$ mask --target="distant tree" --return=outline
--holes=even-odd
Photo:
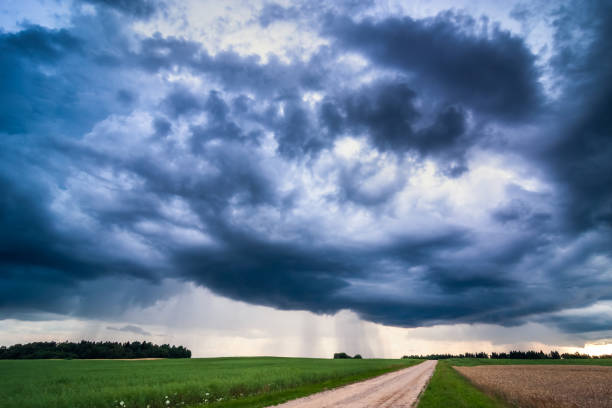
[[[362,356],[360,354],[356,354],[353,358],[354,359],[362,359]]]
[[[573,353],[575,354],[565,353],[564,353],[560,356],[564,359],[587,359],[591,358],[591,356],[587,354],[581,354],[578,352]]]
[[[66,342],[59,343],[53,342],[37,342],[25,344],[18,344],[8,347],[4,346],[0,347],[0,359],[38,359],[61,358],[69,359],[76,358],[82,359],[101,358],[113,359],[120,358],[144,358],[149,357],[182,358],[191,358],[191,351],[182,346],[172,346],[165,344],[160,346],[147,342],[127,342],[123,343],[113,342],[93,342],[84,340],[78,343]]]
[[[347,354],[343,352],[339,352],[341,353],[335,353],[333,357],[335,359],[351,359],[351,357]]]

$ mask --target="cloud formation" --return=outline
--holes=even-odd
[[[126,15],[138,18],[148,18],[152,16],[160,5],[164,3],[150,0],[82,0],[85,2],[102,7],[105,7],[116,10]]]
[[[505,120],[521,119],[536,112],[540,108],[541,98],[535,57],[521,38],[501,29],[484,18],[479,22],[470,16],[445,11],[430,19],[415,20],[409,17],[399,18],[392,17],[377,21],[367,19],[355,21],[349,17],[331,18],[326,29],[342,49],[359,52],[381,66],[396,69],[417,76],[419,81],[428,81],[433,91],[441,92],[438,96],[452,103],[461,103],[483,112]]]
[[[248,54],[229,49],[213,53],[204,42],[180,36],[135,32],[133,18],[156,19],[154,3],[96,1],[96,14],[74,8],[71,27],[55,29],[29,25],[14,33],[0,32],[0,82],[0,187],[0,309],[5,317],[44,312],[94,317],[111,316],[126,307],[145,307],[176,293],[181,282],[193,282],[232,299],[283,309],[333,313],[346,308],[373,322],[406,327],[459,323],[522,324],[536,317],[569,332],[600,330],[604,318],[582,327],[565,320],[543,320],[545,316],[611,299],[611,170],[610,71],[608,8],[603,2],[575,15],[572,8],[556,13],[554,47],[549,60],[535,54],[523,38],[486,19],[478,20],[463,13],[443,12],[431,18],[352,15],[340,8],[326,10],[324,16],[305,7],[266,6],[252,24],[272,31],[277,23],[320,22],[312,28],[323,42],[306,58]],[[565,85],[555,94],[545,92],[544,80]],[[571,27],[589,34],[576,39],[568,38]],[[580,50],[581,64],[567,56]]]
[[[110,330],[124,332],[132,333],[141,335],[146,336],[150,336],[151,334],[142,328],[138,326],[132,325],[127,325],[120,327],[116,327],[108,326],[107,329]]]

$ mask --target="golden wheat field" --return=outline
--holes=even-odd
[[[492,366],[453,367],[484,391],[501,397],[516,406],[534,408],[550,407],[561,408],[595,408],[612,407],[612,367],[571,365],[490,365]]]

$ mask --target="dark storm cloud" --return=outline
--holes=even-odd
[[[17,33],[0,34],[0,69],[3,73],[0,77],[0,130],[9,133],[21,133],[31,127],[30,123],[42,115],[41,111],[54,109],[54,102],[47,97],[52,94],[55,100],[70,99],[70,92],[64,87],[65,83],[61,77],[59,81],[48,81],[47,76],[31,65],[52,66],[68,54],[80,52],[80,41],[66,30],[49,30],[35,26],[31,26]]]
[[[126,33],[125,18],[107,7],[138,17],[151,17],[156,8],[149,2],[103,2],[96,16],[78,15],[72,28],[60,31],[31,26],[15,34],[0,33],[1,62],[0,154],[0,310],[4,316],[46,312],[99,317],[119,314],[127,307],[149,305],[180,290],[180,282],[194,282],[233,299],[280,308],[329,313],[348,308],[368,320],[402,327],[462,322],[518,325],[535,314],[554,313],[612,298],[605,260],[610,256],[611,176],[610,72],[609,13],[593,9],[593,42],[584,45],[582,65],[568,64],[567,50],[559,39],[554,61],[555,75],[574,84],[544,110],[535,58],[521,39],[492,25],[483,31],[472,18],[446,13],[430,19],[391,18],[357,20],[340,15],[341,8],[327,9],[322,32],[333,44],[320,47],[312,57],[285,62],[271,54],[267,60],[226,50],[210,54],[201,43],[177,37],[139,36]],[[483,143],[489,122],[506,126],[512,136],[526,123],[541,130],[537,138],[512,151],[551,181],[554,191],[545,194],[516,189],[507,191],[508,201],[486,204],[485,219],[455,220],[443,197],[422,211],[415,203],[415,225],[404,225],[392,205],[399,192],[412,193],[411,172],[432,160],[450,184],[459,185],[469,173],[474,148],[502,153],[499,145]],[[372,156],[385,158],[386,162],[343,161],[332,152],[337,141],[347,135],[361,139]],[[303,5],[295,9],[265,6],[260,24],[272,26],[274,21],[305,18],[314,11]],[[368,81],[340,61],[347,52],[362,53],[376,78]],[[566,331],[599,330],[601,321],[590,327],[550,320]],[[365,219],[376,219],[364,240],[351,232]],[[334,184],[318,197],[306,184]],[[398,169],[396,175],[375,178],[389,162]],[[204,85],[193,86],[179,77],[191,75]],[[163,78],[170,71],[179,79],[172,83]],[[569,25],[561,15],[560,32]]]
[[[431,118],[427,118],[416,105],[417,93],[406,83],[400,80],[388,80],[366,86],[360,89],[345,93],[333,99],[325,100],[318,111],[320,123],[328,131],[327,136],[329,140],[344,132],[363,133],[369,135],[372,143],[380,151],[399,153],[412,152],[419,156],[438,159],[444,172],[451,177],[459,176],[467,170],[465,162],[465,152],[477,141],[467,133],[466,113],[460,106],[442,105],[433,112],[428,112]]]
[[[29,25],[17,33],[0,33],[0,67],[2,71],[0,78],[0,130],[12,134],[27,134],[29,139],[49,137],[57,135],[70,136],[82,135],[95,123],[105,117],[112,111],[124,112],[130,105],[117,98],[120,91],[124,94],[137,95],[128,84],[123,83],[123,72],[109,70],[106,64],[100,61],[109,48],[124,49],[124,31],[117,20],[101,12],[99,17],[83,16],[78,18],[73,29],[56,30]],[[99,47],[97,41],[102,37],[107,47]]]
[[[491,214],[494,219],[499,222],[503,224],[516,221],[523,219],[529,215],[530,209],[525,202],[518,199],[514,199],[509,203],[497,209]]]
[[[175,118],[184,115],[192,113],[196,113],[202,109],[202,102],[200,98],[188,90],[183,88],[177,88],[168,94],[162,103],[169,114]]]
[[[28,174],[26,169],[13,168],[7,172],[6,163],[15,164],[15,156],[4,158],[0,179],[0,186],[3,192],[0,204],[0,308],[5,316],[22,311],[33,312],[42,311],[63,314],[101,315],[117,312],[126,304],[149,304],[162,294],[151,282],[158,279],[137,262],[123,259],[104,250],[98,250],[99,242],[91,231],[72,229],[68,235],[45,204],[51,200],[47,186],[39,181],[40,174]],[[110,276],[132,280],[129,286],[133,289],[134,283],[139,282],[141,287],[148,286],[152,292],[133,291],[121,292],[98,280]],[[9,153],[4,145],[1,152]]]
[[[539,148],[526,152],[540,162],[562,194],[559,204],[564,211],[564,227],[568,233],[577,234],[600,228],[609,238],[612,225],[612,189],[607,186],[612,185],[612,85],[612,5],[604,1],[596,1],[577,8],[562,8],[556,15],[555,52],[551,63],[557,75],[557,86],[564,92],[561,98],[564,103],[556,107],[551,134]]]
[[[288,245],[253,241],[252,237],[241,237],[230,243],[228,250],[209,252],[200,250],[177,255],[177,263],[189,277],[219,293],[234,299],[291,310],[307,309],[320,313],[333,313],[342,307],[334,301],[333,296],[336,291],[348,285],[341,275],[347,275],[348,260],[330,252],[321,254],[309,248],[305,249]]]
[[[351,309],[367,314],[367,308],[361,308],[360,302],[351,297],[344,298],[341,292],[349,287],[349,281],[356,279],[370,280],[373,269],[383,260],[402,263],[407,266],[420,263],[437,254],[462,248],[469,242],[463,231],[449,231],[428,237],[408,237],[392,244],[369,248],[324,247],[310,246],[273,242],[262,237],[247,235],[226,224],[218,226],[224,249],[208,251],[200,249],[177,253],[176,263],[190,278],[230,298],[291,310],[304,309],[320,313],[333,313],[347,307],[347,301],[351,303]],[[415,320],[426,320],[432,317],[427,311],[413,311]],[[406,308],[405,300],[377,300],[381,302],[389,302],[397,307]],[[393,323],[396,317],[386,316],[376,320],[385,323]]]
[[[80,51],[80,41],[75,37],[66,29],[54,30],[50,30],[37,26],[27,26],[25,29],[16,33],[8,33],[3,36],[2,43],[2,48],[3,54],[16,54],[15,57],[20,57],[37,61],[47,62],[57,60],[67,53]]]
[[[96,5],[113,9],[130,16],[138,18],[148,18],[152,16],[163,3],[162,1],[146,0],[81,0],[81,1]]]
[[[42,311],[63,314],[101,315],[117,313],[127,304],[141,305],[150,304],[168,291],[159,287],[158,271],[100,244],[101,231],[94,226],[77,228],[70,224],[69,215],[59,219],[51,208],[56,192],[66,190],[65,179],[71,167],[80,165],[78,156],[69,157],[71,139],[82,136],[95,122],[104,118],[110,110],[121,113],[134,99],[134,92],[124,88],[122,73],[102,70],[94,55],[96,43],[92,43],[87,30],[94,32],[102,25],[116,35],[122,35],[113,20],[103,15],[99,18],[85,17],[71,30],[55,30],[30,25],[18,33],[0,33],[0,64],[2,68],[0,100],[0,130],[3,134],[0,146],[0,182],[2,193],[0,204],[0,274],[1,308],[6,314]],[[124,286],[126,291],[114,291],[100,296],[97,290],[110,292],[113,285],[102,281],[112,275],[118,281],[129,280]],[[149,287],[149,292],[133,290],[135,281],[142,287]],[[104,39],[112,44],[116,37],[109,36]]]
[[[272,122],[272,125],[276,132],[278,144],[278,149],[279,153],[287,157],[292,158],[301,157],[308,154],[317,152],[331,144],[333,137],[326,140],[319,135],[317,130],[313,126],[312,119],[308,110],[301,100],[294,96],[283,97],[283,115],[276,115]]]
[[[400,82],[383,84],[379,87],[369,88],[364,89],[360,94],[350,96],[345,104],[347,126],[357,128],[364,127],[373,139],[373,144],[383,151],[402,151],[414,149],[424,155],[442,152],[451,152],[466,129],[464,114],[460,108],[449,106],[438,112],[432,124],[421,128],[416,128],[415,123],[421,115],[414,104],[416,93],[405,84]],[[465,142],[464,149],[469,146]]]
[[[205,149],[204,145],[211,140],[230,141],[241,141],[241,142],[257,144],[261,133],[256,131],[246,132],[236,123],[230,118],[230,107],[220,95],[218,91],[210,91],[209,95],[203,103],[202,108],[202,112],[206,112],[208,121],[206,125],[199,125],[191,126],[191,141],[192,151],[202,153]],[[234,107],[242,114],[247,113],[248,108],[244,100],[239,99],[239,101],[235,101]]]
[[[368,19],[358,22],[346,17],[332,17],[328,19],[326,31],[343,49],[360,52],[374,63],[417,75],[420,81],[424,80],[432,82],[432,87],[441,89],[442,96],[452,103],[466,104],[472,108],[504,120],[515,120],[532,115],[539,110],[542,99],[538,82],[539,75],[535,65],[535,57],[520,38],[516,37],[494,25],[481,29],[477,28],[477,21],[467,16],[441,12],[436,18],[417,20],[409,18],[389,18],[378,21]]]
[[[555,145],[551,151],[547,152],[547,157],[553,169],[554,175],[567,190],[568,210],[570,214],[568,221],[569,227],[584,231],[599,225],[612,227],[612,194],[610,190],[601,186],[612,185],[612,166],[609,161],[612,156],[612,124],[609,107],[612,102],[612,88],[608,88],[608,94],[591,102],[592,109],[575,123],[571,124],[569,134]]]
[[[569,333],[609,332],[612,330],[612,318],[608,315],[604,313],[590,313],[592,314],[574,315],[557,315],[543,319],[542,322],[556,326],[563,331]]]
[[[139,52],[126,55],[126,59],[148,71],[154,72],[174,67],[178,67],[198,73],[204,73],[221,82],[227,91],[250,90],[267,97],[276,93],[282,93],[295,87],[309,89],[321,89],[327,64],[323,64],[315,57],[305,63],[295,61],[289,64],[281,62],[278,57],[271,55],[265,64],[259,56],[253,55],[243,56],[231,51],[223,51],[211,56],[198,42],[185,40],[181,38],[155,36],[142,40]],[[322,51],[321,58],[325,58],[326,52]]]
[[[383,150],[405,150],[414,139],[413,122],[419,117],[419,113],[414,106],[414,99],[417,95],[406,84],[396,83],[387,84],[371,89],[364,89],[362,93],[349,97],[345,106],[347,117],[346,122],[348,126],[365,127],[372,136],[374,144]]]
[[[172,124],[169,121],[162,117],[158,117],[157,119],[156,117],[153,123],[153,126],[155,130],[155,135],[157,136],[164,137],[168,135],[170,133]]]

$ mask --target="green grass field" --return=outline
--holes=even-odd
[[[439,361],[434,374],[426,390],[421,397],[418,408],[447,407],[470,407],[495,408],[508,407],[503,401],[485,394],[475,387],[451,366],[500,365],[539,364],[586,365],[603,365],[608,366],[612,365],[612,359],[578,359],[556,360],[531,360],[497,359],[450,359]]]
[[[0,360],[0,406],[8,408],[17,407],[49,408],[78,407],[138,407],[147,408],[195,406],[232,407],[263,407],[368,378],[394,370],[416,364],[422,360],[385,360],[381,359],[343,360],[262,357],[258,358],[225,358],[142,361],[95,360]],[[421,397],[419,408],[452,406],[457,407],[504,407],[503,402],[485,395],[451,367],[460,365],[469,366],[488,364],[567,364],[612,365],[612,360],[520,360],[452,359],[440,361],[428,387]]]
[[[195,406],[234,407],[261,407],[281,402],[416,364],[421,360],[387,360],[379,359],[345,360],[261,357],[257,358],[224,358],[141,361],[87,360],[0,360],[0,406],[5,408],[20,407],[44,408],[113,407],[139,407],[146,408]]]

